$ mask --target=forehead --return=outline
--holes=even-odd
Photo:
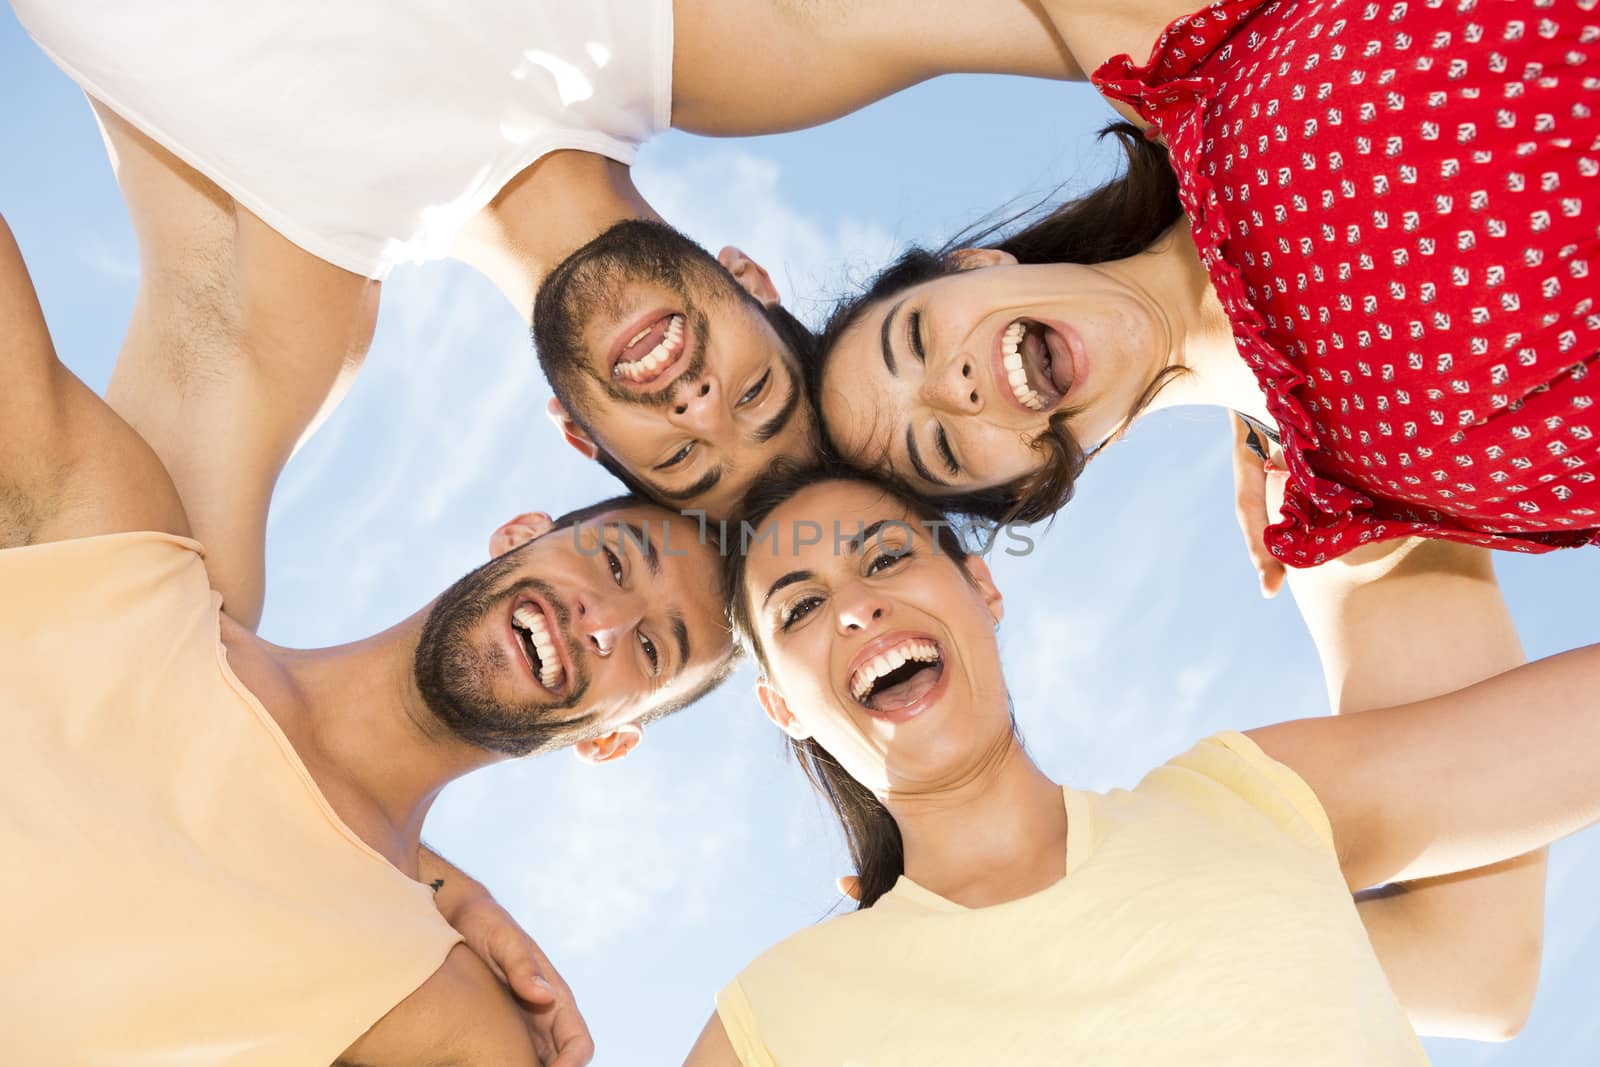
[[[747,552],[745,587],[765,589],[774,578],[800,567],[821,572],[833,560],[845,561],[855,558],[863,548],[886,543],[902,544],[920,531],[919,522],[899,499],[877,487],[858,482],[830,481],[806,487],[773,511],[754,531],[739,531],[743,542],[737,547]]]

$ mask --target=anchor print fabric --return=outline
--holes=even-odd
[[[1093,80],[1106,96],[1132,105],[1167,144],[1197,246],[1282,436],[1290,476],[1282,520],[1267,529],[1267,546],[1285,564],[1311,566],[1368,543],[1413,534],[1533,553],[1600,541],[1600,307],[1600,17],[1594,0],[1221,0],[1170,25],[1143,67],[1120,55],[1100,67]]]

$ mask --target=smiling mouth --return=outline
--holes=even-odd
[[[685,316],[680,313],[668,313],[646,323],[633,334],[625,339],[613,356],[611,375],[613,379],[635,385],[650,384],[663,376],[676,362],[685,347]]]
[[[535,677],[542,686],[553,693],[560,693],[566,686],[566,673],[557,649],[557,638],[550,620],[541,606],[534,602],[528,601],[518,605],[513,613],[512,624],[519,644]]]
[[[1073,358],[1068,340],[1051,327],[1031,319],[1017,319],[1010,323],[1000,337],[1000,355],[1006,386],[1015,401],[1028,410],[1040,412],[1054,408],[1070,393],[1075,381]]]
[[[939,645],[930,639],[909,636],[875,655],[855,669],[849,681],[851,695],[856,702],[869,711],[881,715],[890,715],[910,708],[929,694],[943,678],[944,664]]]

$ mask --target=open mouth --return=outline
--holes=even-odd
[[[653,311],[625,326],[613,349],[610,374],[614,381],[633,386],[653,385],[669,375],[687,349],[685,316],[677,312]]]
[[[540,685],[557,696],[566,689],[568,673],[560,652],[560,637],[556,626],[542,605],[531,599],[518,600],[512,614],[512,630],[531,672]]]
[[[893,721],[903,721],[923,711],[942,693],[945,669],[941,648],[931,637],[915,634],[902,634],[875,641],[859,654],[849,676],[849,688],[853,699],[873,715]]]
[[[997,338],[996,351],[998,387],[1018,406],[1028,411],[1041,412],[1053,409],[1064,400],[1081,378],[1084,367],[1083,345],[1076,333],[1068,328],[1020,317],[1010,322]]]

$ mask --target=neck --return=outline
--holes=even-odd
[[[617,222],[635,218],[660,219],[634,186],[628,166],[594,153],[569,150],[549,153],[518,174],[464,229],[451,253],[485,273],[524,316],[531,318],[535,296],[543,278],[571,253]]]
[[[263,647],[283,682],[275,688],[281,699],[264,704],[280,722],[332,807],[367,843],[408,871],[414,863],[423,821],[434,799],[448,782],[500,758],[449,736],[428,710],[413,681],[412,661],[426,614],[426,608],[383,633],[349,644],[312,651]]]
[[[981,907],[1019,898],[1054,884],[1064,876],[1067,828],[1061,789],[1033,764],[1014,735],[1009,735],[970,777],[947,788],[927,792],[891,791],[883,800],[899,826],[903,841],[906,876],[943,897],[969,907]]]
[[[1223,406],[1270,422],[1259,384],[1238,352],[1230,323],[1200,259],[1186,218],[1181,218],[1147,252],[1105,266],[1108,273],[1116,275],[1145,297],[1157,330],[1151,377],[1172,367],[1182,368],[1139,414],[1185,405]]]

